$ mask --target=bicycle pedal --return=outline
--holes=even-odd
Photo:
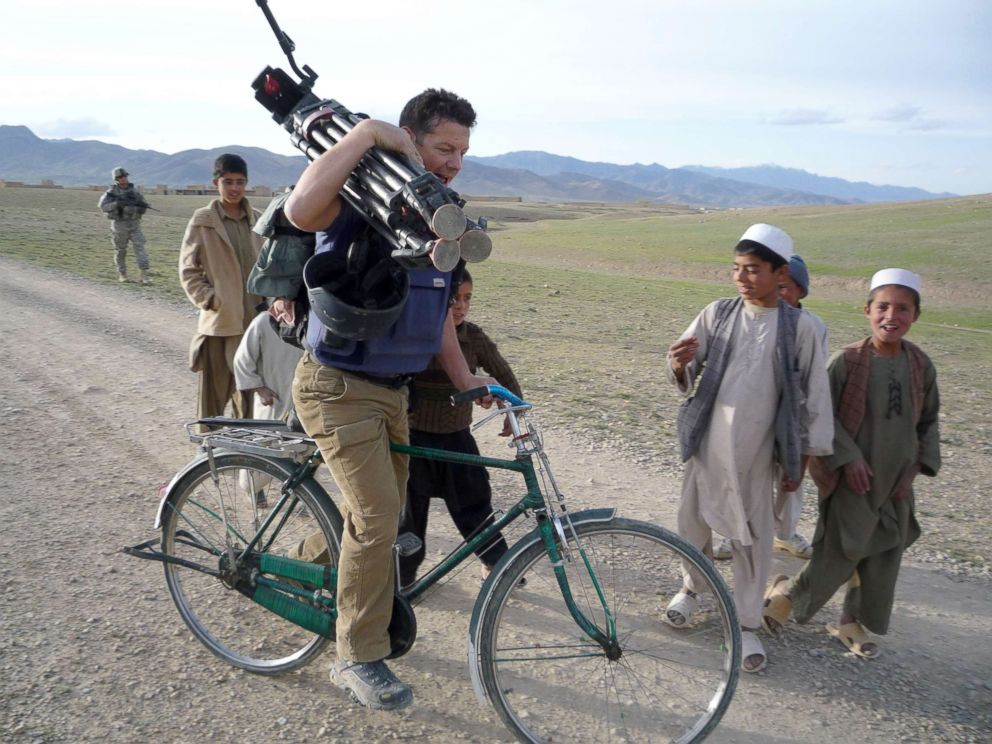
[[[404,557],[412,555],[420,550],[423,545],[422,540],[413,533],[407,532],[397,537],[394,547],[399,556]]]

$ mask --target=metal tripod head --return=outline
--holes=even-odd
[[[293,56],[296,47],[291,38],[281,29],[268,6],[268,0],[255,0],[264,14],[292,68],[299,78],[302,86],[307,90],[311,90],[318,76],[308,65],[304,64],[301,70],[297,65]]]

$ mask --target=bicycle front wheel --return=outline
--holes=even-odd
[[[304,539],[309,544],[322,541],[328,547],[324,555],[334,566],[338,563],[341,516],[325,492],[311,477],[304,481],[289,495],[298,499],[294,505],[291,498],[279,505],[281,487],[297,466],[295,462],[272,460],[247,454],[227,453],[215,455],[216,481],[206,460],[191,468],[173,488],[162,511],[162,551],[169,556],[217,571],[230,566],[230,555],[241,556],[249,541],[256,535],[270,511],[279,510],[255,547],[252,563],[263,553],[293,558]],[[243,591],[253,581],[251,575],[220,578],[177,563],[164,563],[168,588],[181,616],[193,633],[211,652],[235,666],[255,673],[272,674],[287,671],[307,662],[322,650],[327,638],[296,625],[248,598]]]
[[[740,626],[726,586],[708,559],[674,533],[646,522],[615,518],[605,522],[579,522],[567,542],[571,560],[564,562],[570,589],[578,609],[604,631],[608,627],[606,611],[578,549],[581,545],[615,624],[618,647],[608,653],[581,630],[569,612],[542,541],[538,540],[508,558],[483,599],[473,624],[475,653],[470,655],[473,672],[499,716],[520,740],[529,742],[700,741],[714,728],[729,705],[738,678],[740,659]],[[674,629],[661,622],[667,603],[682,585],[683,565],[691,565],[706,581],[702,602],[690,628]]]

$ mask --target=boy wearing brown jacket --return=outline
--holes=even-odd
[[[233,154],[223,154],[215,160],[212,182],[218,191],[219,197],[194,213],[188,224],[180,250],[179,274],[182,287],[192,303],[199,309],[197,331],[190,346],[190,369],[199,374],[197,417],[222,416],[228,400],[232,402],[234,417],[251,418],[251,397],[237,390],[234,377],[234,356],[242,336],[255,315],[255,308],[263,298],[248,293],[245,288],[247,278],[257,258],[263,239],[251,230],[259,215],[244,196],[247,180],[247,165],[241,157]]]

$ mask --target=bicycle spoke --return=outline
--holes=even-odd
[[[162,552],[182,559],[202,563],[204,555],[212,556],[214,570],[220,567],[219,578],[172,563],[164,563],[167,582],[177,608],[194,635],[212,652],[232,664],[253,672],[272,673],[288,670],[306,662],[322,649],[326,639],[298,626],[249,599],[258,581],[254,574],[262,551],[288,557],[304,539],[316,532],[330,548],[331,559],[336,561],[341,519],[319,485],[308,479],[292,493],[301,502],[290,511],[291,498],[280,507],[271,492],[289,476],[290,470],[270,460],[249,455],[223,453],[214,458],[214,472],[205,461],[189,472],[170,495],[163,521]],[[265,521],[256,501],[260,492],[273,509],[280,509],[250,555],[243,553]]]
[[[722,582],[714,578],[716,610],[684,633],[663,625],[664,598],[657,588],[671,583],[673,593],[681,583],[681,565],[687,554],[672,545],[680,539],[656,526],[616,519],[608,523],[579,524],[576,530],[616,624],[619,649],[609,652],[585,637],[572,618],[558,588],[543,545],[535,543],[515,557],[492,588],[476,626],[478,675],[503,721],[525,741],[695,740],[716,724],[730,700],[738,676],[733,654],[738,653],[736,617]],[[565,566],[570,589],[580,610],[603,629],[607,615],[586,568],[572,544],[572,561]],[[521,577],[528,579],[525,588],[515,586]]]

